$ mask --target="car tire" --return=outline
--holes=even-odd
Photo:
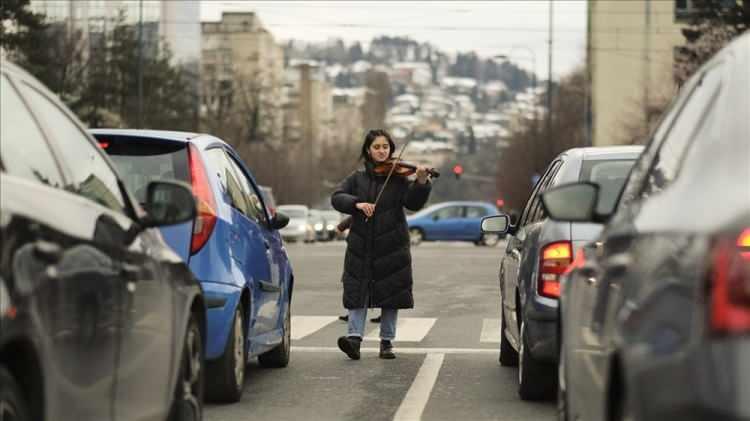
[[[0,383],[3,387],[0,390],[0,420],[25,421],[30,420],[28,407],[23,397],[23,393],[19,385],[11,373],[4,367],[0,365]]]
[[[522,400],[531,401],[536,401],[546,399],[553,396],[557,379],[555,367],[548,364],[543,364],[536,360],[528,351],[525,322],[522,319],[520,333],[519,366],[518,372],[519,396]]]
[[[290,303],[289,303],[285,314],[284,323],[284,331],[282,339],[282,343],[273,349],[265,353],[258,356],[258,360],[261,366],[269,368],[282,368],[288,366],[290,359],[291,331],[291,318]]]
[[[175,399],[172,409],[172,416],[168,419],[172,421],[202,421],[203,409],[204,381],[204,364],[203,337],[195,315],[191,315],[185,336],[179,375],[175,389]]]
[[[513,347],[505,334],[506,321],[505,320],[504,311],[501,310],[500,342],[499,359],[500,365],[506,367],[514,367],[518,365],[519,354]]]
[[[409,228],[410,245],[415,246],[419,245],[424,239],[424,234],[422,230],[418,228],[411,228],[410,230]]]
[[[243,320],[243,306],[239,303],[234,315],[230,334],[223,355],[216,360],[207,362],[207,386],[206,393],[209,400],[217,402],[232,403],[240,400],[244,386],[245,371],[247,358]]]

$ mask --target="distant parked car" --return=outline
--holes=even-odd
[[[25,71],[3,60],[0,66],[0,284],[0,420],[66,421],[167,419],[181,421],[202,419],[204,335],[206,328],[204,296],[196,279],[155,228],[170,226],[192,220],[197,209],[189,186],[171,181],[146,181],[141,202],[149,211],[143,210],[111,163],[73,114],[48,90]]]
[[[562,338],[559,372],[559,412],[561,420],[750,420],[750,367],[747,362],[750,349],[750,107],[750,33],[729,44],[690,78],[665,114],[628,179],[616,208],[602,204],[602,186],[595,182],[561,186],[543,194],[543,202],[552,217],[568,221],[606,223],[600,236],[577,254],[573,269],[564,280],[560,306]]]
[[[604,207],[614,203],[630,170],[643,148],[639,146],[616,146],[572,149],[562,153],[552,161],[536,185],[524,209],[518,225],[509,227],[506,250],[500,261],[499,276],[501,296],[501,323],[500,364],[507,366],[519,365],[519,396],[525,400],[541,399],[553,395],[556,384],[556,365],[558,357],[557,326],[558,299],[560,290],[559,277],[572,261],[574,248],[595,238],[601,229],[600,225],[552,221],[546,214],[540,203],[540,194],[547,189],[566,182],[591,181],[600,183]]]
[[[276,203],[272,188],[267,186],[259,185],[259,189],[262,195],[262,199],[268,210],[270,216],[273,217],[276,211]]]
[[[308,207],[304,205],[282,205],[278,207],[278,211],[284,213],[289,219],[289,223],[285,228],[280,231],[282,236],[286,241],[295,242],[302,241],[307,242],[311,242],[315,240],[315,234],[313,226],[310,223],[310,211]]]
[[[314,232],[314,241],[328,241],[328,233],[326,229],[326,222],[322,211],[314,209],[311,209],[308,218],[308,223],[312,228]]]
[[[325,225],[325,229],[327,240],[332,240],[336,239],[339,235],[336,228],[342,219],[342,215],[338,211],[332,210],[325,210],[321,211],[322,215]]]
[[[407,217],[407,221],[412,245],[417,245],[424,241],[471,241],[478,245],[487,245],[494,246],[502,235],[496,234],[485,234],[481,231],[480,224],[482,218],[491,215],[497,215],[499,212],[496,206],[485,202],[456,201],[435,204]]]
[[[249,359],[256,356],[263,366],[282,367],[288,365],[290,345],[290,308],[294,274],[278,231],[289,221],[283,214],[270,215],[254,178],[232,147],[218,138],[209,135],[179,132],[135,130],[98,129],[91,131],[117,167],[126,185],[134,191],[138,200],[143,202],[146,184],[151,180],[176,179],[190,184],[198,204],[198,215],[194,221],[162,229],[162,234],[171,247],[180,255],[200,281],[205,293],[208,310],[206,393],[211,400],[231,402],[239,400],[243,392],[245,367]]]

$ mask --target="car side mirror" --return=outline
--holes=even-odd
[[[146,218],[142,223],[143,228],[158,227],[178,224],[189,221],[195,218],[196,214],[196,202],[191,187],[183,182],[175,181],[158,180],[150,182],[147,186],[146,202],[144,206],[148,214]]]
[[[483,233],[502,234],[507,234],[510,226],[510,218],[504,214],[489,216],[482,218],[480,226]]]
[[[289,217],[282,213],[277,211],[271,219],[270,225],[272,229],[278,230],[283,228],[287,226],[289,222]]]
[[[568,184],[559,186],[546,191],[541,194],[542,205],[551,219],[559,221],[576,222],[601,222],[602,215],[596,214],[596,205],[598,201],[599,191],[600,188],[598,184],[586,182]]]

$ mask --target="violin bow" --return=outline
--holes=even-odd
[[[380,198],[392,175],[396,167],[400,161],[403,154],[405,150],[411,139],[409,139],[403,146],[398,155],[388,174],[384,183],[379,192],[373,205],[376,208]],[[366,222],[369,222],[369,217],[366,217]]]

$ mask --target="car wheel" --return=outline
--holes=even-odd
[[[258,359],[260,364],[264,367],[275,368],[280,368],[285,367],[288,365],[290,358],[291,332],[291,325],[290,304],[288,304],[284,320],[284,331],[282,341],[283,342],[273,349],[263,354],[259,355]]]
[[[410,244],[414,246],[418,245],[423,241],[424,237],[424,235],[421,229],[417,228],[411,228],[409,231],[410,240]]]
[[[204,378],[204,368],[203,339],[195,316],[191,316],[185,338],[179,377],[176,384],[175,399],[170,421],[202,421],[203,408]]]
[[[496,234],[483,234],[481,240],[480,239],[481,243],[482,244],[489,247],[493,247],[497,245],[499,243],[500,239],[500,235]]]
[[[231,331],[223,354],[218,360],[208,362],[207,366],[209,373],[207,377],[208,381],[207,394],[209,399],[213,401],[231,403],[239,401],[244,387],[244,376],[247,357],[245,342],[242,305],[238,304],[233,320]]]
[[[506,320],[505,320],[504,311],[501,310],[500,345],[499,362],[501,366],[513,367],[518,365],[519,354],[513,347],[505,335]]]
[[[4,367],[0,365],[0,383],[3,387],[0,390],[0,420],[5,421],[30,421],[28,409],[19,385],[9,371]]]
[[[553,395],[556,380],[554,367],[536,361],[528,351],[526,336],[526,330],[525,323],[522,319],[520,332],[519,363],[518,376],[519,390],[519,395],[522,400],[540,400],[545,399]]]

